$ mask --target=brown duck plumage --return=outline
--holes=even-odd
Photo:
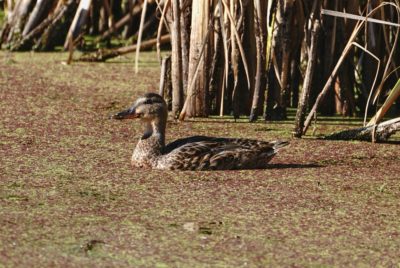
[[[289,142],[279,141],[268,142],[246,139],[220,138],[200,136],[195,136],[177,140],[165,146],[165,134],[167,118],[168,113],[166,104],[162,97],[154,93],[147,93],[136,101],[133,106],[126,110],[116,114],[112,118],[117,119],[140,118],[145,125],[145,131],[134,150],[131,161],[133,166],[147,168],[176,170],[217,170],[250,169],[265,168],[267,164],[277,152],[279,148],[286,146]]]

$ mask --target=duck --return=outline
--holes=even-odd
[[[165,138],[168,114],[168,110],[166,102],[161,96],[155,93],[146,93],[135,101],[132,106],[127,109],[112,115],[111,119],[121,120],[130,119],[140,119],[144,127],[144,131],[133,151],[131,159],[131,163],[134,168],[138,168],[168,170],[229,170],[252,169],[262,169],[267,168],[267,164],[277,153],[282,148],[290,144],[286,141],[271,141],[271,142],[241,138],[228,138],[201,136],[194,136],[176,140],[166,145]]]

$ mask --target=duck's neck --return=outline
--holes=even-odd
[[[132,157],[132,165],[136,167],[153,167],[157,166],[158,157],[162,156],[163,149],[165,145],[165,136],[166,120],[162,121],[159,120],[151,122],[145,122],[145,131],[143,135],[140,139],[134,150]]]
[[[164,120],[155,120],[150,122],[146,122],[145,127],[145,131],[141,139],[142,140],[146,140],[155,142],[159,146],[164,147],[165,145],[165,137],[166,121]]]

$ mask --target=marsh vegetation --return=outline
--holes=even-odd
[[[137,122],[115,122],[107,118],[110,114],[127,106],[138,96],[158,86],[159,67],[152,53],[143,55],[138,75],[132,74],[132,58],[123,58],[104,64],[76,63],[70,66],[61,65],[59,58],[65,58],[66,54],[14,53],[0,52],[0,103],[3,110],[0,122],[0,264],[6,266],[141,266],[163,267],[178,266],[253,266],[311,266],[315,265],[338,266],[396,266],[399,262],[399,206],[400,190],[398,182],[400,156],[397,145],[359,142],[325,141],[309,135],[301,139],[291,141],[291,145],[274,158],[269,169],[215,172],[168,172],[133,170],[129,163],[131,151],[142,130]],[[216,136],[247,137],[266,140],[277,139],[290,139],[294,112],[290,112],[287,121],[265,123],[262,119],[249,123],[246,116],[235,121],[232,116],[222,118],[190,119],[180,123],[170,120],[167,135],[168,141],[195,134]],[[360,124],[361,118],[346,119],[326,117],[319,120],[315,135],[323,135],[343,126],[351,128]],[[391,137],[392,143],[399,142],[399,135]]]

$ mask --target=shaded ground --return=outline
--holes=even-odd
[[[0,124],[0,266],[106,266],[177,267],[332,266],[370,266],[396,267],[400,265],[400,155],[397,135],[393,144],[375,144],[356,142],[336,142],[311,139],[295,140],[273,160],[270,170],[205,172],[167,172],[132,170],[129,164],[130,154],[140,130],[137,123],[110,121],[108,115],[130,104],[139,93],[157,89],[159,71],[153,55],[145,54],[140,74],[135,75],[133,65],[124,58],[114,63],[61,65],[60,61],[67,57],[62,54],[8,54],[0,51],[0,102],[2,109]],[[204,119],[181,123],[169,122],[168,140],[195,134],[265,139],[290,139],[291,121],[266,124],[260,121],[251,125],[244,120],[235,123],[230,119]],[[331,119],[320,123],[317,133],[326,133],[346,127]],[[345,123],[350,127],[360,123],[349,118]]]

